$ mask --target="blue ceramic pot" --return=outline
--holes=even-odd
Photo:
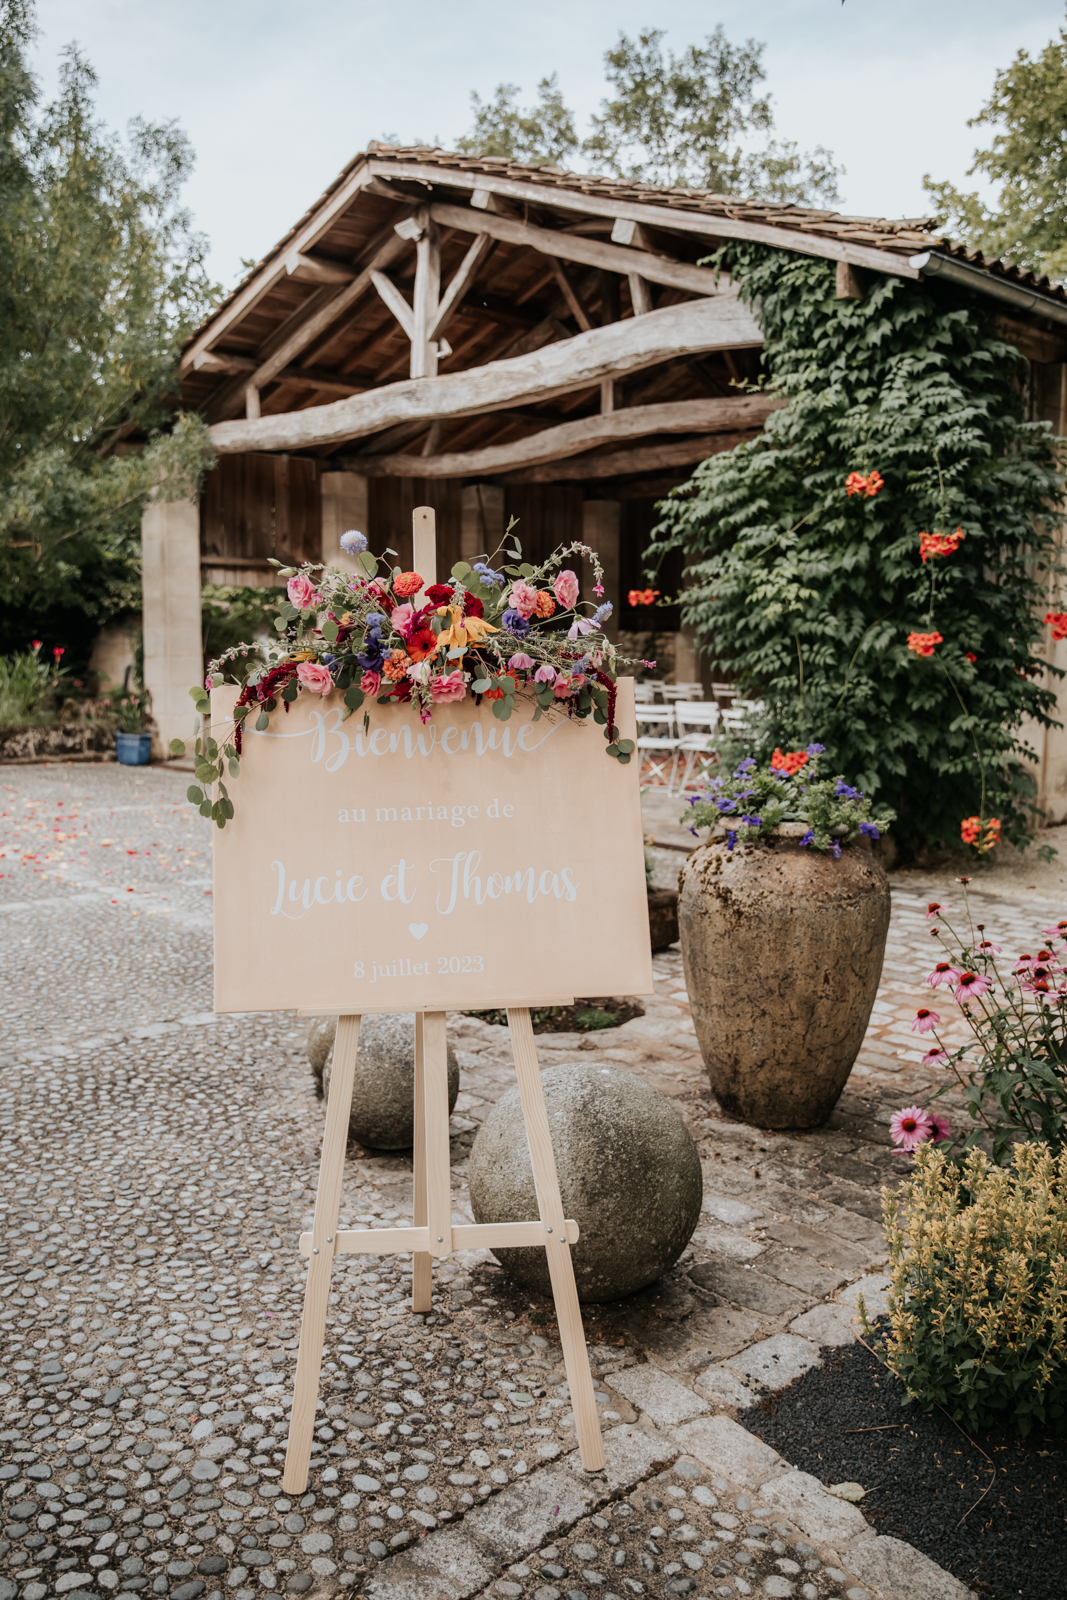
[[[152,737],[151,733],[132,734],[119,732],[116,736],[116,751],[118,763],[128,765],[144,765],[149,763],[151,750]]]

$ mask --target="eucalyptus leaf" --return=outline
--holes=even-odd
[[[269,726],[269,715],[265,710],[260,712],[255,723],[255,730],[261,732],[266,730]]]

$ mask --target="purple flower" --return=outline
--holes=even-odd
[[[649,660],[642,660],[641,664],[648,670],[655,670],[657,663],[655,660],[647,661]]]
[[[819,743],[811,743],[807,748],[807,754],[811,757],[815,757],[825,752],[826,747]]]
[[[834,859],[839,859],[842,853],[842,848],[840,844],[837,840],[830,840],[829,851]]]
[[[355,530],[347,530],[340,538],[340,546],[342,550],[351,555],[357,555],[366,551],[368,546],[367,537],[362,533]]]
[[[728,814],[736,810],[736,802],[734,798],[730,797],[721,797],[714,801],[721,814]]]
[[[592,622],[594,627],[600,627],[611,615],[613,611],[613,606],[610,602],[606,602],[597,608],[593,615]]]
[[[859,832],[864,835],[874,840],[880,839],[880,833],[877,827],[873,823],[867,822],[862,822],[859,826]]]
[[[814,841],[814,830],[809,828],[806,834],[800,840],[798,845],[802,848],[809,847]]]
[[[745,757],[739,764],[735,771],[735,777],[745,775],[756,766],[756,762],[754,758],[750,757]]]
[[[500,588],[504,587],[506,580],[504,575],[493,570],[483,561],[473,563],[473,570],[477,573],[483,584]]]
[[[750,827],[758,827],[762,825],[762,818],[758,816],[743,815],[741,820],[744,825]]]
[[[502,624],[509,633],[518,638],[524,638],[530,631],[531,625],[530,621],[522,617],[517,610],[510,608],[504,611],[502,618]]]
[[[835,795],[840,798],[852,801],[863,800],[862,792],[857,788],[851,787],[846,784],[842,778],[838,778],[835,787]]]
[[[732,851],[736,844],[737,834],[736,830],[728,830],[726,834],[727,851]]]

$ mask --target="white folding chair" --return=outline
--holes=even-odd
[[[736,690],[732,684],[712,681],[711,690],[717,702],[729,704],[736,698]]]
[[[648,680],[643,680],[634,683],[635,703],[639,705],[653,703],[656,685]]]
[[[720,719],[720,709],[717,703],[713,702],[680,702],[674,707],[678,741],[678,756],[684,758],[684,767],[677,791],[683,793],[692,781],[698,788],[706,777],[710,761],[707,755],[709,740],[717,729]]]
[[[664,700],[669,703],[675,703],[683,701],[699,701],[703,695],[703,689],[701,683],[686,681],[673,684],[664,684],[662,689]]]
[[[672,788],[677,765],[679,741],[674,731],[674,707],[645,705],[635,707],[638,735],[637,746],[642,762],[641,778],[643,782],[667,785],[668,791]],[[646,733],[646,727],[656,731]],[[665,773],[669,762],[670,774]]]

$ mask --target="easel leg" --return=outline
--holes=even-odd
[[[414,1225],[421,1228],[427,1226],[425,1073],[425,1045],[424,1014],[416,1013],[415,1020],[414,1110]],[[428,1313],[432,1308],[432,1258],[428,1252],[415,1252],[413,1258],[413,1283],[412,1310],[416,1313]]]
[[[445,1012],[426,1012],[424,1019],[424,1041],[425,1183],[427,1215],[431,1256],[444,1257],[452,1251],[451,1189],[447,1062],[446,1018]]]
[[[288,1494],[303,1494],[307,1483],[319,1383],[328,1301],[343,1180],[360,1024],[359,1016],[348,1015],[338,1019],[323,1142],[300,1341],[283,1481],[283,1487]]]
[[[546,1251],[566,1371],[575,1418],[583,1469],[596,1472],[604,1468],[605,1458],[571,1256],[564,1226],[564,1215],[529,1009],[514,1009],[507,1012],[540,1215],[549,1235]]]

